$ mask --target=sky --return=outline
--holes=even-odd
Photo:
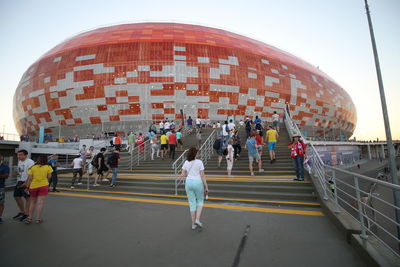
[[[173,0],[131,1],[78,0],[58,1],[34,0],[0,0],[0,93],[0,132],[16,133],[12,116],[12,104],[14,92],[24,71],[41,56],[56,45],[80,32],[103,26],[133,22],[172,22],[196,24],[224,29],[270,44],[291,53],[316,66],[326,73],[350,94],[357,109],[357,125],[354,135],[358,140],[386,139],[374,60],[366,15],[363,0],[259,0],[221,0],[183,1]],[[400,139],[400,10],[400,0],[369,0],[370,9],[376,38],[389,114],[392,135],[393,139]]]

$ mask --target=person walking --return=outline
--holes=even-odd
[[[178,150],[183,150],[182,134],[182,133],[179,129],[177,133],[176,131],[177,145],[177,150],[180,151]]]
[[[17,204],[20,211],[17,215],[12,219],[21,221],[25,220],[28,216],[29,212],[29,195],[26,191],[26,181],[28,178],[28,170],[35,164],[34,161],[28,158],[28,152],[23,149],[17,152],[18,164],[18,170],[17,183],[14,190],[14,198]],[[23,198],[25,199],[25,204],[22,199]]]
[[[86,154],[86,164],[85,168],[87,171],[89,182],[94,172],[94,167],[92,163],[95,156],[94,147],[95,146],[90,146],[88,152]]]
[[[118,148],[120,150],[122,146],[122,142],[121,138],[119,134],[117,134],[116,138],[115,136],[114,144],[115,148]]]
[[[110,171],[106,164],[105,159],[106,147],[105,149],[104,147],[100,149],[100,151],[95,157],[97,171],[97,175],[95,178],[94,185],[92,186],[99,186],[98,181],[101,180],[106,182],[110,181],[107,178],[110,172]],[[104,172],[106,173],[104,177]]]
[[[228,125],[228,121],[227,122],[226,120],[222,126],[222,130],[223,142],[223,146],[226,147],[227,145],[227,143],[229,138],[230,130]]]
[[[145,152],[144,151],[144,147],[143,142],[144,144],[144,138],[142,133],[140,132],[137,138],[138,150],[141,153]]]
[[[241,139],[239,135],[239,132],[236,130],[233,137],[233,141],[234,155],[235,160],[240,157],[240,154],[242,150],[241,145]]]
[[[79,152],[81,156],[81,158],[83,162],[83,166],[85,167],[86,162],[86,158],[87,148],[85,144],[82,147],[82,148]],[[115,146],[115,142],[114,140],[114,144]]]
[[[252,120],[250,118],[246,118],[245,125],[246,135],[246,139],[248,139],[251,135],[252,124]]]
[[[295,170],[296,170],[296,176],[295,181],[304,181],[304,160],[306,153],[306,144],[301,140],[301,136],[300,135],[295,133],[292,138],[292,141],[288,146],[291,152],[291,156]]]
[[[193,129],[193,120],[190,115],[187,120],[187,124],[188,128],[190,134],[191,133]]]
[[[260,130],[257,130],[255,134],[256,134],[256,138],[255,138],[257,146],[257,149],[261,160],[262,160],[263,146],[263,140],[262,135]]]
[[[168,149],[168,139],[165,133],[166,132],[163,132],[160,138],[161,150],[161,156],[162,160],[164,160],[164,156],[166,156]]]
[[[220,134],[218,134],[217,138],[214,142],[213,147],[216,152],[218,156],[218,168],[220,168],[223,155],[223,146],[222,135]]]
[[[262,122],[261,117],[260,119],[257,115],[254,121],[255,126],[254,130],[257,132],[258,131],[260,131],[260,135],[263,136],[263,131]]]
[[[120,158],[120,150],[119,148],[115,148],[113,152],[109,156],[107,162],[112,172],[112,176],[111,180],[110,187],[114,188],[116,185],[116,181],[118,173],[118,169]]]
[[[56,154],[51,156],[49,161],[46,163],[50,166],[51,166],[53,171],[49,180],[49,191],[52,184],[53,186],[52,192],[60,192],[60,191],[56,189],[58,181],[58,178],[57,169],[59,165],[58,162],[58,154],[57,156]]]
[[[276,162],[276,157],[275,152],[277,141],[279,137],[278,133],[274,128],[273,126],[269,125],[269,129],[267,130],[266,135],[268,146],[269,153],[270,157],[270,161],[271,165],[275,160]]]
[[[0,224],[3,223],[2,215],[4,210],[5,196],[5,180],[9,177],[10,169],[8,165],[4,162],[4,159],[2,155],[0,155]]]
[[[198,150],[193,147],[189,149],[187,155],[187,159],[184,164],[182,168],[182,178],[186,178],[185,187],[190,209],[191,223],[191,229],[194,230],[204,227],[200,220],[201,214],[202,213],[205,195],[208,196],[208,186],[204,172],[204,165],[202,161],[196,158],[198,157]]]
[[[162,120],[161,120],[159,124],[159,133],[162,135],[164,132],[164,124]]]
[[[229,178],[233,178],[232,173],[231,175],[232,171],[234,158],[234,149],[232,143],[233,145],[233,141],[231,138],[228,142],[227,151],[226,159],[227,165],[227,170],[228,176]]]
[[[136,135],[132,132],[130,132],[130,134],[128,136],[129,152],[131,152],[133,149],[135,145],[135,143]]]
[[[254,177],[253,167],[253,165],[254,159],[258,164],[259,171],[260,173],[264,171],[262,168],[262,162],[257,149],[258,147],[256,143],[255,136],[255,134],[252,134],[246,143],[246,147],[248,151],[249,165],[249,169],[252,177],[253,175]]]
[[[177,138],[174,130],[172,130],[171,133],[168,138],[169,150],[169,156],[173,161],[175,157],[175,152],[176,148]]]
[[[24,220],[26,224],[31,224],[35,209],[37,209],[36,219],[35,223],[42,223],[42,214],[44,203],[45,198],[48,194],[48,189],[49,185],[48,180],[50,178],[53,171],[52,167],[47,164],[47,156],[40,156],[38,159],[36,164],[29,169],[28,174],[28,178],[26,182],[26,186],[29,191],[30,197],[29,216]]]
[[[151,160],[154,160],[154,155],[156,152],[156,156],[159,157],[160,152],[160,148],[159,144],[158,137],[157,135],[154,135],[150,141],[151,147]]]
[[[273,127],[277,130],[275,131],[279,132],[279,120],[280,118],[276,111],[274,111],[274,114],[272,115],[272,119]]]
[[[196,136],[197,145],[197,149],[200,149],[202,144],[202,133],[200,129],[197,129]]]
[[[78,154],[75,159],[71,162],[71,167],[73,167],[73,177],[71,185],[70,189],[71,188],[72,189],[76,188],[74,186],[77,175],[79,174],[78,185],[80,185],[82,184],[82,180],[84,164],[82,159],[81,154]]]

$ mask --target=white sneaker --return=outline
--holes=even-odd
[[[254,176],[254,172],[253,173],[252,171],[251,176]]]
[[[69,188],[73,189],[76,187],[72,186]]]
[[[259,169],[259,172],[264,172],[264,169]]]
[[[110,180],[105,178],[101,181],[106,182],[108,182]]]
[[[82,185],[82,183],[80,182],[78,183],[76,184],[78,185]]]
[[[93,184],[94,187],[101,186],[98,184]]]

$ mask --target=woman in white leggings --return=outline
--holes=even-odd
[[[159,157],[160,151],[160,146],[159,144],[157,135],[154,135],[150,142],[151,144],[151,160],[154,160],[154,155],[156,152],[157,157]]]

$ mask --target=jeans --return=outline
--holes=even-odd
[[[53,188],[55,191],[58,181],[58,177],[57,172],[55,169],[51,174],[51,176],[49,180],[49,186],[50,188],[51,184],[53,184]]]
[[[118,168],[111,168],[112,172],[111,185],[115,185],[118,172]]]
[[[247,140],[250,136],[251,132],[251,128],[247,128],[246,126],[246,138]]]
[[[223,146],[226,147],[227,147],[227,144],[229,139],[229,135],[225,135],[227,136],[223,136]]]
[[[294,158],[292,158],[293,164],[296,171],[296,177],[299,178],[304,179],[304,156],[299,156],[299,155]]]

